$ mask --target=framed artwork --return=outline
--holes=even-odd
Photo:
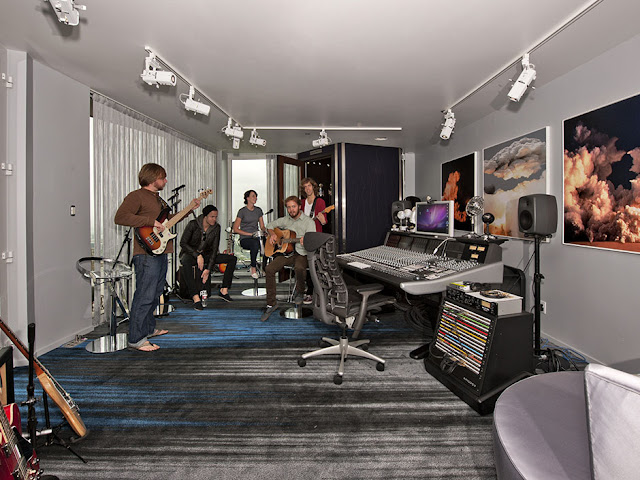
[[[548,126],[488,148],[483,150],[483,180],[484,212],[493,214],[496,220],[488,226],[489,233],[496,235],[524,239],[525,235],[518,230],[518,200],[521,196],[533,194],[548,194],[547,173],[548,143]]]
[[[441,169],[442,200],[453,200],[454,204],[454,229],[459,230],[471,231],[472,227],[472,219],[467,217],[466,208],[467,203],[475,193],[476,165],[477,152],[475,152],[462,157],[442,164]]]
[[[563,239],[564,244],[640,253],[640,94],[577,116],[564,121],[564,206]]]

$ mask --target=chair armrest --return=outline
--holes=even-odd
[[[357,286],[355,289],[355,291],[363,296],[368,293],[367,297],[369,295],[377,293],[383,290],[383,285],[376,283],[372,284],[369,284]]]

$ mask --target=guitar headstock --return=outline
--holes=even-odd
[[[199,197],[200,199],[204,199],[206,198],[213,193],[213,190],[211,189],[201,190]]]
[[[328,213],[334,210],[335,209],[335,205],[333,205],[326,207],[323,211],[323,213]]]

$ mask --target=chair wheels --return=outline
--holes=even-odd
[[[343,380],[343,379],[342,375],[336,374],[333,379],[334,384],[339,385],[341,385]]]
[[[361,350],[366,351],[368,351],[369,347],[369,344],[365,343],[360,346]]]
[[[385,364],[380,362],[376,365],[377,372],[378,371],[384,371],[385,367]]]
[[[298,365],[301,367],[305,367],[306,365],[306,359],[302,358],[299,358],[298,361]]]

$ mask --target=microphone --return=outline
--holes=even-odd
[[[272,207],[271,209],[267,211],[264,215],[267,215],[273,212],[274,210]]]
[[[186,186],[185,184],[180,185],[182,186],[177,187],[170,191],[175,192],[176,192],[180,190]]]

